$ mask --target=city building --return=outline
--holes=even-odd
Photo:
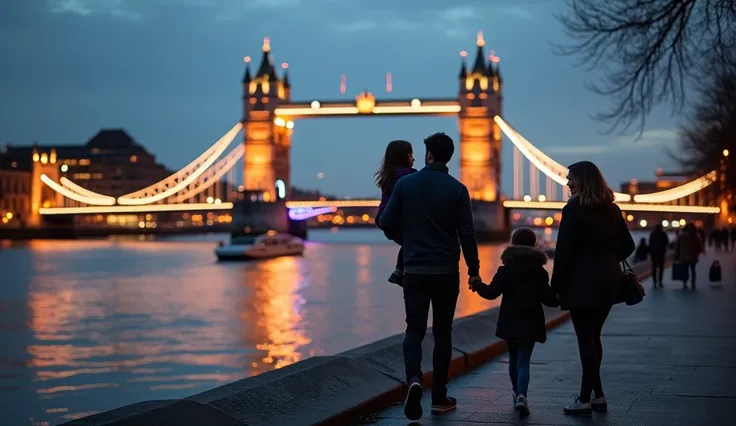
[[[120,196],[140,189],[167,177],[171,173],[162,165],[156,162],[156,158],[141,145],[134,141],[126,131],[121,129],[102,129],[84,145],[36,145],[22,146],[8,145],[5,153],[22,168],[30,170],[32,163],[56,164],[61,175],[89,190],[112,196]]]
[[[151,154],[141,145],[133,140],[129,134],[121,129],[102,129],[86,143],[79,145],[43,145],[35,144],[22,146],[10,144],[4,147],[0,163],[0,174],[2,182],[2,193],[0,193],[0,210],[5,214],[26,219],[28,224],[32,226],[40,225],[41,220],[38,212],[41,207],[75,206],[75,202],[67,199],[44,185],[41,181],[42,173],[56,181],[64,176],[87,190],[117,197],[141,189],[169,176],[171,172],[157,162],[155,156]],[[137,220],[130,218],[124,222],[138,224]]]
[[[30,214],[31,208],[30,192],[31,184],[31,171],[20,168],[18,163],[5,154],[0,153],[0,225],[12,225],[21,226]]]

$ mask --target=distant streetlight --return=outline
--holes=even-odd
[[[723,155],[724,157],[728,157],[729,155],[729,151],[728,149],[724,149],[723,151]]]

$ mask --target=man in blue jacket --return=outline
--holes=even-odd
[[[400,178],[381,217],[382,228],[390,239],[401,238],[404,251],[404,269],[403,288],[407,326],[403,346],[403,352],[409,389],[404,406],[405,415],[410,420],[421,419],[422,375],[421,367],[422,349],[421,344],[426,333],[429,307],[433,309],[433,333],[435,342],[433,360],[432,413],[443,413],[456,409],[456,399],[448,396],[446,387],[451,356],[451,331],[459,290],[459,263],[461,248],[468,268],[469,282],[480,282],[478,252],[469,193],[465,186],[449,174],[447,165],[454,152],[454,141],[444,133],[437,133],[425,138],[426,166],[418,172]]]

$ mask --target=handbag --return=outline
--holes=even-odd
[[[623,268],[622,275],[622,290],[624,301],[629,306],[635,305],[643,301],[645,295],[645,291],[638,278],[626,260],[621,263]]]

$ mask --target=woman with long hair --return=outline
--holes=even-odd
[[[563,209],[557,239],[551,283],[552,289],[558,296],[563,310],[569,310],[577,338],[582,368],[582,381],[579,395],[563,410],[568,414],[591,416],[593,411],[607,411],[607,403],[602,387],[600,372],[602,357],[601,331],[613,305],[622,302],[622,273],[620,262],[628,258],[635,250],[635,244],[620,210],[614,202],[614,193],[608,186],[597,166],[588,160],[572,164],[568,170],[568,186],[572,195]]]
[[[375,220],[376,225],[381,229],[380,218],[391,196],[394,187],[399,178],[417,171],[412,168],[414,163],[413,152],[413,148],[410,142],[403,140],[394,140],[388,144],[383,158],[379,168],[374,175],[374,181],[381,191],[381,200]],[[388,281],[401,286],[403,279],[403,248],[398,252],[395,271],[389,277]],[[395,241],[400,245],[402,241]]]

